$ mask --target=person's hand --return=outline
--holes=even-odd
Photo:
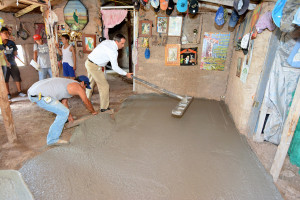
[[[96,111],[92,112],[92,115],[97,115],[98,113],[99,112]]]
[[[133,73],[127,73],[126,76],[127,78],[132,79],[132,77]]]
[[[59,46],[59,45],[56,41],[55,45],[58,50]]]
[[[11,67],[11,64],[8,62],[6,63],[7,67]]]
[[[73,68],[74,72],[76,69],[76,65],[74,65]]]
[[[69,114],[68,121],[72,123],[73,121],[74,123],[74,120],[71,114],[70,116]]]

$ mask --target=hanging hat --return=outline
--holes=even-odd
[[[140,6],[140,4],[139,0],[133,0],[133,5],[136,10],[139,10]]]
[[[264,32],[262,31],[267,28],[271,31],[272,31],[276,28],[275,23],[274,25],[272,18],[272,14],[270,10],[269,12],[267,12],[260,17],[257,22],[255,26],[256,26],[256,29],[258,33]]]
[[[237,11],[238,15],[240,15],[244,14],[247,10],[248,9],[250,0],[234,0],[234,1],[233,5],[235,10]]]
[[[39,34],[35,34],[33,37],[34,41],[39,40],[42,38]]]
[[[239,16],[237,12],[233,9],[232,14],[231,12],[231,16],[229,22],[229,27],[230,27],[234,28],[236,25],[239,19]]]
[[[175,5],[173,0],[169,0],[168,7],[166,11],[167,16],[168,15],[171,15],[172,11],[173,13],[174,7]]]
[[[150,49],[147,47],[145,50],[145,58],[148,59],[150,58]]]
[[[216,13],[215,20],[216,24],[220,26],[224,24],[225,23],[224,14],[224,8],[221,6],[220,6]]]
[[[168,0],[160,0],[160,9],[163,10],[167,10],[168,6]]]
[[[177,10],[180,12],[186,12],[187,10],[188,5],[188,1],[186,0],[178,0],[177,5]]]
[[[144,6],[148,3],[143,0],[140,0],[140,3]]]
[[[280,28],[280,24],[282,16],[282,11],[284,7],[287,0],[278,0],[275,5],[275,6],[272,11],[272,17],[274,22],[276,26]]]
[[[160,8],[160,6],[159,4],[157,8],[154,8],[154,10],[156,13],[159,12]]]
[[[159,0],[150,0],[150,4],[155,8],[158,8],[159,6]]]
[[[189,13],[193,14],[197,14],[198,12],[198,1],[196,0],[191,0],[190,2],[189,9]]]

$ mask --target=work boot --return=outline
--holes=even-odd
[[[105,113],[110,114],[110,115],[114,113],[114,110],[109,108],[109,107],[106,109],[100,109],[100,110],[101,113]]]

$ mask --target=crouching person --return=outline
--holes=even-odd
[[[94,109],[91,103],[86,96],[85,89],[90,87],[89,79],[85,76],[78,76],[75,80],[63,78],[51,78],[42,80],[35,83],[29,88],[28,93],[28,97],[30,101],[36,103],[40,107],[48,111],[56,114],[56,119],[50,127],[47,137],[47,145],[58,145],[67,144],[70,142],[63,140],[59,139],[63,129],[65,123],[68,119],[72,123],[73,119],[68,108],[68,99],[76,95],[80,97],[83,102],[88,110],[94,115],[98,113]]]

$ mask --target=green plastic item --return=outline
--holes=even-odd
[[[295,165],[299,167],[300,167],[300,119],[299,119],[295,130],[293,138],[288,151],[288,154],[290,158],[290,162]],[[298,172],[300,175],[300,170]],[[294,94],[293,92],[293,96],[294,98]]]

